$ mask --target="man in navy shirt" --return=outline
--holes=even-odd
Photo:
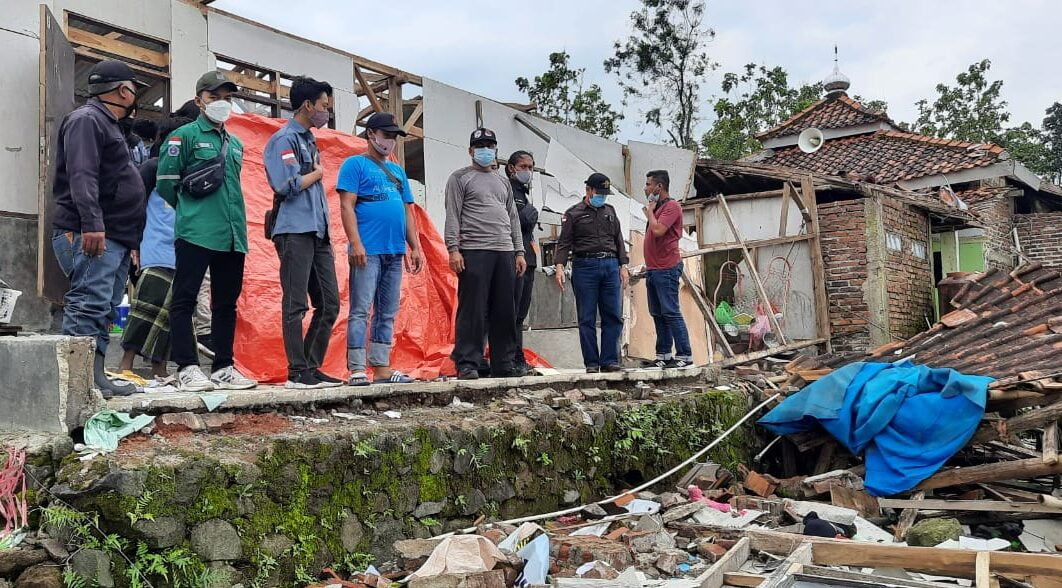
[[[303,389],[337,386],[342,382],[319,371],[328,347],[332,328],[338,316],[340,302],[328,226],[328,207],[322,182],[324,172],[311,128],[321,128],[328,123],[332,89],[328,83],[302,77],[294,78],[290,91],[290,101],[294,115],[290,121],[270,138],[263,155],[268,178],[278,204],[270,235],[279,253],[282,294],[282,330],[288,364],[287,388]],[[307,294],[315,308],[308,330],[303,333],[303,319],[307,311]]]
[[[418,274],[424,263],[412,209],[414,199],[405,172],[400,166],[387,160],[393,151],[399,136],[406,135],[390,113],[375,113],[365,123],[369,147],[365,154],[347,158],[340,170],[336,188],[340,195],[343,225],[350,244],[350,310],[348,324],[348,365],[351,385],[369,385],[366,364],[373,366],[373,382],[408,383],[414,381],[408,375],[390,368],[390,356],[393,340],[393,325],[399,306],[403,264],[411,273]],[[367,322],[371,307],[372,313],[371,330]]]

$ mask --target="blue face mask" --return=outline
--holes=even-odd
[[[606,202],[606,195],[598,194],[593,194],[590,199],[590,205],[595,208],[599,208],[603,206]]]
[[[475,148],[473,152],[473,159],[476,164],[482,167],[489,167],[496,162],[496,149],[484,147]]]

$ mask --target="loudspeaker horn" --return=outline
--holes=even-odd
[[[820,149],[824,142],[824,138],[823,134],[819,129],[812,127],[801,132],[798,138],[798,146],[800,150],[806,153],[812,153]]]

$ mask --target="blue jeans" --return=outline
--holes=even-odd
[[[366,367],[366,358],[371,366],[388,366],[393,342],[393,323],[399,307],[404,258],[404,254],[367,255],[367,264],[363,267],[350,266],[350,308],[347,327],[348,367],[351,371],[364,371]],[[372,312],[371,333],[369,339],[371,343],[367,357],[366,350],[370,308]]]
[[[110,239],[105,240],[105,250],[101,256],[95,257],[83,254],[81,233],[54,229],[52,244],[59,266],[70,281],[70,287],[64,298],[62,329],[63,335],[95,337],[97,353],[106,354],[109,341],[109,326],[117,318],[117,306],[121,303],[129,273],[130,255],[128,248]]]
[[[692,360],[692,351],[688,333],[679,305],[679,284],[683,268],[682,262],[670,269],[648,269],[647,286],[649,314],[653,317],[657,336],[656,351],[657,359],[671,359],[673,344],[676,358],[688,361]]]
[[[572,275],[571,280],[576,301],[581,348],[584,364],[588,368],[613,365],[619,365],[619,347],[623,324],[622,317],[621,286],[618,260],[614,258],[599,259],[585,258],[575,258],[572,262]],[[598,313],[601,321],[600,353],[596,326]]]

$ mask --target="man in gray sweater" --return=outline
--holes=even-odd
[[[477,369],[483,356],[483,340],[486,332],[490,349],[490,372],[495,378],[514,375],[513,362],[518,333],[515,304],[515,278],[527,269],[518,214],[510,182],[496,172],[497,140],[493,131],[480,127],[471,134],[469,151],[473,165],[455,171],[448,180],[445,191],[446,216],[444,238],[450,257],[449,265],[458,275],[458,305],[455,328],[455,347],[451,355],[461,379],[479,378]]]

